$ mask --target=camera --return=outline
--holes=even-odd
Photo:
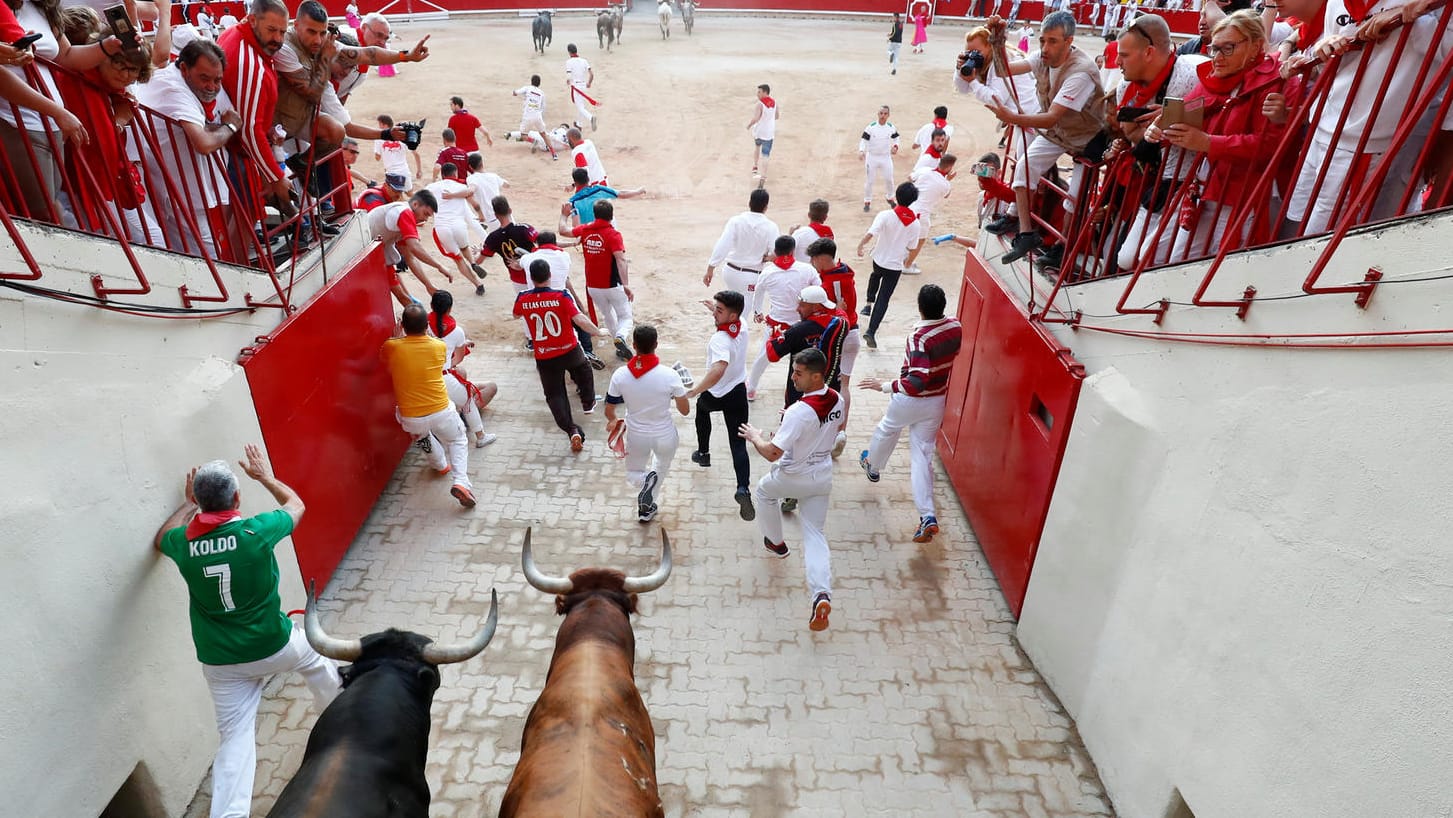
[[[985,63],[985,57],[983,53],[976,49],[963,52],[960,56],[961,64],[959,68],[959,75],[966,79],[971,79],[982,69]]]
[[[403,144],[411,151],[416,151],[421,143],[422,137],[422,132],[427,119],[422,119],[416,123],[411,121],[396,123],[395,127],[404,131]]]
[[[337,24],[330,21],[327,25],[327,33],[336,38],[341,36],[341,32]]]

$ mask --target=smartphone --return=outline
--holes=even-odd
[[[104,16],[112,31],[120,41],[124,50],[130,52],[139,51],[141,46],[137,32],[123,4],[118,4],[104,8]]]
[[[1151,113],[1152,109],[1147,107],[1122,107],[1117,110],[1116,119],[1119,122],[1133,122],[1146,114]]]
[[[42,38],[43,34],[40,32],[32,32],[20,38],[11,45],[18,50],[24,50],[31,49],[36,42]]]
[[[1204,129],[1204,101],[1201,97],[1188,102],[1180,98],[1166,97],[1162,109],[1160,127],[1164,128],[1176,124],[1184,124],[1197,129]]]

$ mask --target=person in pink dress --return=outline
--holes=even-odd
[[[912,17],[915,28],[911,43],[913,53],[923,53],[923,46],[927,41],[926,27],[928,23],[927,11],[922,3],[914,8]]]

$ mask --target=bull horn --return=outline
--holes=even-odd
[[[664,584],[671,573],[672,567],[671,547],[666,532],[662,530],[662,555],[658,569],[651,575],[644,577],[627,577],[624,582],[624,590],[628,593],[645,593],[655,590]]]
[[[482,629],[469,641],[465,643],[445,645],[429,644],[422,648],[422,659],[431,664],[438,665],[465,661],[475,656],[484,650],[493,638],[497,624],[497,592],[492,588],[491,595],[492,600],[490,612]]]
[[[305,609],[305,633],[307,640],[316,652],[324,656],[342,662],[352,662],[357,660],[362,652],[362,640],[347,640],[331,637],[324,631],[316,611],[316,595],[315,582],[309,581],[309,593]]]
[[[527,528],[522,549],[522,568],[528,582],[535,588],[546,593],[561,595],[570,593],[573,589],[573,582],[567,577],[558,577],[548,576],[542,573],[537,569],[533,560],[531,549],[531,528]]]

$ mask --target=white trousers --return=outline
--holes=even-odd
[[[632,331],[634,327],[631,303],[625,292],[624,287],[617,286],[609,288],[587,288],[588,292],[603,326],[614,336],[630,344]]]
[[[868,462],[873,471],[881,471],[896,446],[905,427],[910,433],[911,486],[919,516],[936,516],[933,494],[934,478],[932,462],[935,438],[944,416],[946,396],[915,397],[894,392],[890,397],[888,408],[875,430],[868,449]]]
[[[772,336],[771,330],[764,323],[762,342],[758,347],[757,354],[751,364],[747,379],[747,388],[749,392],[755,392],[766,369],[770,362],[767,355],[767,345]]]
[[[587,100],[585,95],[571,85],[571,94],[572,100],[576,105],[581,118],[577,124],[584,126],[589,124],[593,116],[590,103]]]
[[[431,465],[437,472],[449,467],[454,484],[472,488],[468,475],[468,432],[457,411],[452,406],[442,411],[421,417],[405,417],[395,412],[402,428],[416,438],[432,436],[428,458]],[[445,452],[447,446],[447,460]]]
[[[1295,183],[1287,210],[1287,219],[1302,222],[1302,235],[1310,235],[1330,230],[1334,210],[1345,201],[1350,207],[1350,199],[1356,188],[1365,185],[1370,181],[1371,171],[1383,158],[1381,154],[1370,154],[1366,160],[1367,178],[1351,179],[1358,155],[1352,150],[1334,149],[1326,173],[1315,200],[1310,199],[1323,163],[1327,160],[1328,146],[1314,138],[1311,142]],[[1401,198],[1412,181],[1412,169],[1422,140],[1410,143],[1415,149],[1402,151],[1391,167],[1370,211],[1369,220],[1377,220],[1394,216]]]
[[[679,438],[674,426],[668,433],[649,435],[627,430],[625,465],[627,482],[633,487],[639,488],[643,485],[646,472],[656,470],[658,479],[652,494],[652,503],[660,503],[669,469],[678,447]]]
[[[865,181],[863,198],[864,202],[871,202],[873,198],[872,192],[875,180],[880,179],[885,183],[885,197],[890,198],[894,195],[894,172],[891,154],[883,154],[879,155],[867,154],[865,158]]]
[[[542,134],[548,133],[549,129],[545,124],[542,113],[535,113],[533,114],[522,114],[522,119],[519,128],[520,134],[527,134],[532,131],[536,131]]]
[[[458,411],[462,413],[465,426],[470,434],[477,435],[485,430],[476,402],[470,398],[468,389],[452,374],[446,372],[444,379],[447,392],[450,400]]]
[[[1176,243],[1176,225],[1169,225],[1161,233],[1161,226],[1167,214],[1178,215],[1178,208],[1172,208],[1169,200],[1159,213],[1153,213],[1144,207],[1138,208],[1134,221],[1122,244],[1117,257],[1117,263],[1121,272],[1128,272],[1134,269],[1139,259],[1146,257],[1146,267],[1166,264],[1172,257],[1172,248]],[[1175,255],[1178,260],[1185,256]]]
[[[820,593],[831,594],[831,575],[830,552],[824,531],[831,487],[831,469],[824,469],[819,476],[786,474],[775,466],[759,481],[755,493],[758,529],[762,536],[774,543],[784,542],[781,500],[788,497],[798,499],[797,515],[802,529],[802,550],[807,586],[814,597]]]
[[[213,767],[211,818],[249,818],[256,764],[256,717],[265,682],[276,673],[297,672],[304,677],[320,713],[337,697],[341,684],[336,664],[312,650],[300,628],[294,625],[289,642],[275,654],[259,661],[229,665],[202,665],[213,701],[217,726],[221,739]]]

